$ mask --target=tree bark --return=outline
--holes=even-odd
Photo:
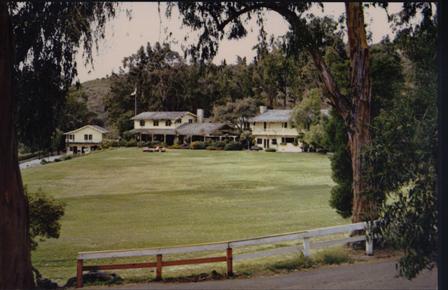
[[[369,186],[363,178],[362,149],[371,142],[370,130],[371,116],[371,87],[369,67],[369,50],[366,35],[362,3],[356,2],[346,2],[346,7],[348,36],[348,40],[350,52],[351,76],[352,113],[346,118],[346,122],[348,129],[348,139],[351,154],[353,177],[353,197],[352,222],[359,222],[376,216],[375,211],[374,202],[365,195]]]
[[[18,164],[15,117],[16,105],[15,95],[13,91],[13,59],[14,53],[11,26],[6,2],[0,1],[0,8],[0,122],[0,289],[29,289],[34,287],[31,260],[29,237],[28,207],[23,188],[21,176]]]

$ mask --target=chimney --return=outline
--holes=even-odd
[[[261,106],[259,107],[260,113],[261,114],[262,114],[267,111],[267,107],[265,106]]]
[[[203,123],[204,117],[204,110],[202,109],[197,109],[197,122],[199,123]]]

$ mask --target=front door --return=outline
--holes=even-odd
[[[263,139],[263,146],[265,149],[269,148],[269,139]]]

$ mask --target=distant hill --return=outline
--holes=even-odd
[[[100,78],[102,79],[97,79],[81,83],[81,89],[85,94],[87,98],[87,106],[89,110],[96,113],[98,117],[106,122],[106,114],[105,110],[104,101],[105,97],[110,93],[110,88],[111,82],[109,78]]]

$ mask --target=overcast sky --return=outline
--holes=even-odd
[[[181,42],[185,35],[194,33],[188,28],[182,26],[180,17],[175,12],[170,19],[164,18],[165,5],[161,4],[160,18],[157,3],[126,2],[120,4],[120,10],[116,17],[106,25],[106,38],[99,43],[99,50],[94,55],[94,67],[83,65],[82,55],[78,54],[78,64],[79,80],[82,82],[110,75],[112,71],[117,72],[122,63],[123,58],[136,52],[139,47],[147,43],[164,42],[169,32],[173,33],[171,40],[178,41],[171,47],[180,52]],[[229,64],[235,62],[237,56],[246,57],[250,60],[255,56],[255,52],[252,48],[257,42],[258,30],[254,20],[249,26],[253,29],[243,40],[221,41],[218,53],[214,60],[216,64],[225,59]],[[371,7],[365,11],[365,19],[368,31],[372,32],[372,39],[374,43],[378,42],[386,35],[392,35],[392,30],[388,22],[386,13],[383,9]],[[288,25],[284,19],[275,12],[266,13],[267,22],[265,29],[269,35],[281,36],[287,31]],[[332,16],[337,20],[344,10],[344,3],[326,3],[324,14],[318,9],[313,10],[314,14]],[[388,10],[390,14],[397,12],[402,5],[398,3],[391,3]],[[125,10],[129,8],[132,12],[132,20],[128,19]]]

